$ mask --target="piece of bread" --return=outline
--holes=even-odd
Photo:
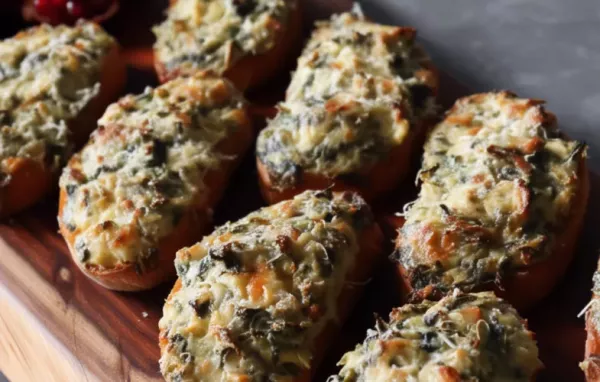
[[[52,189],[56,182],[58,172],[67,161],[72,152],[73,146],[84,142],[95,127],[96,121],[110,102],[117,98],[125,82],[125,67],[120,59],[118,43],[96,24],[83,21],[74,27],[42,25],[25,30],[11,38],[0,41],[0,216],[6,216],[22,210],[35,203]]]
[[[589,187],[585,144],[567,139],[557,128],[555,116],[544,109],[540,100],[522,99],[509,92],[475,94],[458,100],[442,122],[433,129],[426,144],[422,168],[418,177],[422,187],[418,199],[406,207],[405,223],[399,231],[394,258],[397,262],[404,296],[415,299],[438,298],[457,287],[469,291],[493,289],[518,309],[526,309],[548,294],[564,273],[572,259],[586,209]]]
[[[367,332],[367,338],[352,351],[345,354],[339,364],[342,368],[338,375],[330,377],[328,381],[339,382],[435,381],[451,382],[470,381],[504,381],[525,382],[534,381],[537,373],[544,366],[538,357],[538,349],[532,332],[528,330],[527,323],[514,308],[490,292],[466,294],[457,290],[437,303],[426,300],[420,303],[405,305],[392,311],[389,323],[377,318],[375,328]]]
[[[355,190],[369,201],[394,188],[408,172],[413,141],[417,135],[422,134],[435,115],[435,102],[438,86],[438,76],[428,57],[415,42],[416,31],[412,28],[380,25],[368,21],[360,14],[354,12],[333,16],[330,21],[319,23],[298,62],[298,66],[286,93],[286,100],[279,105],[277,115],[260,134],[257,144],[257,163],[261,188],[265,198],[270,204],[286,199],[304,190],[331,187],[336,190]]]
[[[183,75],[188,75],[197,71],[212,70],[215,74],[227,77],[241,91],[260,86],[280,73],[285,67],[285,63],[301,40],[301,12],[298,0],[219,0],[215,1],[197,0],[171,0],[165,21],[154,28],[157,41],[154,47],[156,71],[161,82]]]
[[[600,271],[597,270],[594,274],[593,279],[592,298],[585,314],[587,336],[585,346],[585,359],[580,365],[588,382],[596,382],[600,381],[600,294]]]
[[[596,341],[598,340],[598,335],[596,331],[593,335],[593,339],[590,339],[590,335],[588,331],[588,337],[586,341],[586,357],[584,361],[580,363],[580,368],[584,371],[586,381],[591,382],[595,382],[600,381],[600,357],[597,353],[590,355],[588,355],[587,351],[590,341],[594,341],[594,345],[590,345],[597,349]]]
[[[309,381],[329,345],[352,308],[380,258],[382,247],[382,235],[369,208],[357,194],[349,192],[339,193],[325,190],[304,192],[292,199],[254,212],[236,222],[226,224],[197,244],[178,252],[176,262],[179,278],[165,304],[160,324],[161,370],[167,381],[190,380],[266,380]]]
[[[251,143],[254,134],[245,102],[239,92],[227,81],[201,74],[174,80],[136,96],[130,95],[111,105],[99,122],[99,126],[84,149],[73,157],[63,172],[60,183],[59,226],[76,263],[86,275],[107,288],[128,291],[147,289],[175,276],[173,261],[177,250],[198,240],[207,228],[213,208],[221,196],[232,172]]]

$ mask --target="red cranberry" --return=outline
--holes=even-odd
[[[92,18],[104,14],[116,0],[34,0],[35,9],[38,14],[53,24],[68,23],[73,23],[80,18]]]
[[[84,7],[80,2],[72,1],[68,1],[66,4],[66,8],[70,16],[75,20],[86,16]]]
[[[35,0],[34,5],[37,13],[46,19],[53,24],[57,24],[63,21],[65,17],[64,10],[65,0]]]

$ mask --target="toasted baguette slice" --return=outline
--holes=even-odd
[[[243,1],[221,0],[214,1],[198,0],[172,0],[167,14],[167,19],[160,25],[154,28],[157,41],[154,47],[155,55],[155,67],[160,81],[164,82],[175,77],[208,70],[226,77],[241,91],[260,86],[281,72],[290,55],[300,43],[301,35],[301,13],[298,0],[263,0]]]
[[[173,262],[177,250],[198,240],[210,222],[211,211],[221,196],[232,172],[252,141],[253,131],[244,100],[229,82],[199,74],[192,77],[177,79],[137,96],[127,96],[108,108],[86,147],[71,159],[60,180],[59,226],[75,261],[85,274],[107,288],[128,291],[148,289],[176,275]]]
[[[580,368],[584,371],[586,381],[591,382],[595,382],[600,381],[600,358],[597,354],[589,355],[587,353],[587,344],[591,341],[589,331],[588,334],[588,338],[586,342],[586,357],[584,361],[580,363]],[[595,332],[593,340],[594,342],[598,340],[598,334]]]
[[[585,145],[564,137],[557,129],[555,116],[545,110],[539,100],[521,99],[508,92],[478,94],[458,100],[442,122],[432,131],[425,148],[423,165],[418,178],[422,185],[418,199],[409,205],[404,226],[399,231],[395,253],[404,296],[414,299],[439,298],[456,287],[469,291],[493,289],[518,309],[526,309],[547,295],[564,273],[572,259],[586,209],[589,187]]]
[[[588,382],[596,382],[600,381],[600,296],[600,271],[597,270],[594,274],[593,280],[592,297],[585,315],[587,336],[585,346],[585,359],[580,365]]]
[[[345,13],[334,17],[328,22],[320,22],[298,62],[298,67],[287,90],[285,102],[279,105],[279,113],[260,134],[257,144],[257,164],[262,193],[267,202],[272,203],[289,198],[304,190],[331,187],[336,190],[352,190],[358,192],[369,201],[394,188],[408,173],[413,142],[425,130],[435,116],[435,102],[438,86],[438,76],[428,57],[415,42],[416,31],[412,28],[379,25],[365,20],[361,14]]]
[[[381,255],[382,236],[369,208],[356,193],[337,193],[326,190],[305,192],[290,200],[259,210],[236,222],[224,225],[195,245],[178,252],[176,262],[179,278],[165,304],[160,324],[161,371],[167,381],[186,380],[267,380],[309,381],[330,343],[357,299],[362,284],[369,278]]]
[[[23,31],[11,38],[0,42],[0,80],[0,216],[10,215],[26,208],[38,201],[56,184],[58,170],[66,163],[74,145],[81,144],[86,140],[107,105],[117,98],[125,82],[125,67],[119,57],[119,48],[116,42],[97,25],[85,22],[74,27],[42,25]]]
[[[520,317],[516,310],[491,292],[468,294],[456,291],[437,303],[426,300],[418,304],[409,304],[392,310],[389,323],[377,318],[375,329],[368,331],[365,341],[343,356],[339,364],[342,368],[339,375],[330,377],[329,382],[367,381],[372,382],[403,381],[440,381],[449,382],[472,381],[534,381],[537,372],[544,366],[538,357],[538,349],[532,332],[528,330],[526,320]]]

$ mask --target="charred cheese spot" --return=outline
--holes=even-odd
[[[334,16],[330,21],[319,23],[299,60],[297,69],[287,90],[285,102],[279,104],[279,113],[260,134],[257,144],[257,157],[268,167],[275,188],[286,188],[300,181],[303,171],[331,177],[355,174],[368,168],[384,158],[393,148],[400,146],[409,140],[415,125],[434,114],[434,95],[437,86],[433,73],[425,75],[431,67],[429,59],[415,42],[415,31],[410,28],[379,25],[367,21],[354,12]]]
[[[359,252],[358,241],[362,229],[373,224],[373,217],[362,199],[328,192],[304,192],[293,199],[257,211],[236,222],[226,224],[194,246],[180,251],[175,263],[182,287],[174,293],[165,305],[159,326],[163,337],[180,339],[177,346],[170,346],[163,350],[160,363],[162,372],[167,381],[234,380],[240,376],[249,381],[263,380],[282,381],[292,380],[310,368],[313,341],[329,321],[337,319],[336,309],[338,297]],[[199,319],[195,305],[197,301],[211,301],[211,311]],[[236,260],[231,262],[224,261],[225,254]]]
[[[115,44],[114,40],[98,26],[92,23],[80,23],[74,27],[41,25],[21,32],[15,36],[0,42],[0,151],[1,169],[7,173],[10,166],[11,158],[20,157],[28,158],[43,162],[55,171],[64,164],[72,149],[67,126],[99,92],[101,67],[104,58]]]
[[[176,69],[186,73],[196,70],[211,70],[220,75],[243,57],[267,52],[274,46],[283,26],[289,21],[290,15],[297,3],[292,0],[178,0],[171,5],[168,11],[166,20],[154,28],[157,41],[154,47],[157,58],[170,71]]]
[[[425,147],[423,166],[419,176],[422,186],[419,196],[405,214],[406,222],[400,232],[396,258],[412,276],[415,290],[431,286],[442,292],[450,291],[455,286],[467,289],[495,280],[498,275],[546,260],[553,251],[553,240],[567,221],[578,191],[577,177],[581,162],[585,160],[585,145],[565,138],[557,130],[554,117],[546,112],[537,100],[521,99],[506,92],[473,95],[457,101],[444,120],[433,130]]]
[[[147,88],[145,92],[137,96],[129,95],[108,108],[86,147],[73,157],[60,180],[60,185],[68,194],[61,218],[62,223],[76,227],[74,245],[77,251],[86,251],[85,264],[110,269],[121,264],[138,264],[141,271],[154,260],[160,240],[172,233],[184,215],[207,199],[209,191],[204,183],[206,172],[218,169],[222,163],[234,159],[219,153],[218,144],[247,124],[243,116],[244,99],[224,80],[198,76],[174,80],[155,89]]]
[[[439,381],[464,381],[468,380],[503,381],[531,381],[536,373],[542,366],[533,334],[527,328],[525,322],[512,307],[489,292],[466,294],[457,291],[437,303],[428,301],[418,304],[411,304],[392,310],[389,323],[379,320],[375,330],[368,330],[366,340],[352,351],[345,354],[339,364],[342,368],[339,374],[329,378],[328,382]]]

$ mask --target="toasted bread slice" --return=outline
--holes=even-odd
[[[256,380],[271,379],[295,381],[309,381],[330,343],[356,301],[362,285],[370,276],[381,255],[382,236],[369,208],[357,194],[326,191],[306,191],[290,200],[259,210],[236,222],[226,224],[194,246],[182,250],[177,254],[176,266],[179,278],[165,304],[160,324],[161,370],[166,380]]]
[[[472,381],[534,381],[536,375],[543,365],[538,356],[538,349],[532,332],[528,330],[527,323],[514,308],[490,292],[467,294],[456,291],[437,303],[426,300],[417,304],[408,304],[392,310],[389,323],[377,318],[375,329],[369,331],[364,342],[343,356],[339,364],[342,368],[339,375],[330,377],[327,381],[336,382],[364,381],[375,382],[400,381],[440,381],[449,382]]]
[[[398,184],[399,179],[404,179],[410,169],[410,161],[413,139],[408,137],[401,145],[394,148],[384,157],[371,166],[365,166],[357,173],[346,176],[338,176],[334,178],[312,172],[303,172],[298,168],[294,170],[296,175],[301,173],[300,180],[294,180],[288,187],[281,187],[280,180],[276,180],[278,176],[273,174],[269,167],[262,162],[260,158],[256,159],[261,193],[266,201],[271,204],[290,198],[306,190],[315,190],[327,188],[331,188],[336,191],[341,191],[345,190],[359,192],[366,200],[371,201],[392,189]]]
[[[0,187],[0,216],[6,216],[22,210],[35,203],[52,189],[57,179],[58,170],[65,164],[72,151],[73,146],[84,142],[108,104],[117,98],[125,83],[125,67],[119,57],[119,48],[116,42],[97,25],[86,22],[73,27],[52,27],[44,25],[28,29],[7,40],[0,42],[0,68],[4,74],[0,79],[0,172],[2,180]]]
[[[587,349],[586,352],[586,358],[580,365],[581,369],[583,370],[585,375],[586,381],[591,382],[595,382],[600,381],[600,358],[597,354],[591,355],[587,355]],[[590,336],[588,331],[588,338],[586,344],[591,341]],[[593,341],[597,341],[597,333],[595,333]]]
[[[596,355],[591,356],[586,356],[585,361],[582,362],[580,366],[585,374],[585,380],[589,382],[595,382],[600,381],[600,358]]]
[[[300,43],[302,29],[300,3],[296,0],[274,0],[240,1],[220,0],[216,1],[196,0],[176,0],[171,1],[166,20],[154,29],[157,39],[155,46],[155,67],[160,81],[164,82],[175,77],[189,75],[197,71],[210,71],[228,78],[236,87],[242,91],[260,86],[281,72],[290,55]]]
[[[137,96],[127,96],[108,108],[86,147],[73,157],[63,172],[60,183],[59,225],[75,261],[85,274],[107,288],[128,291],[147,289],[175,276],[173,261],[177,250],[198,240],[208,227],[213,208],[220,198],[235,167],[252,142],[253,130],[244,100],[229,82],[200,73],[190,77],[177,79]]]
[[[420,195],[405,214],[406,222],[399,232],[395,254],[404,295],[413,299],[438,298],[455,288],[471,291],[493,289],[518,309],[526,309],[548,294],[565,272],[572,259],[585,214],[589,189],[585,145],[564,137],[557,129],[555,116],[545,110],[540,100],[522,99],[508,92],[478,94],[458,100],[446,117],[432,132],[425,147],[423,165],[418,177],[421,184]]]
[[[588,382],[596,382],[600,381],[600,302],[600,271],[597,270],[594,274],[593,279],[592,298],[585,314],[587,336],[585,346],[585,359],[580,365]]]
[[[595,382],[600,381],[600,334],[598,330],[598,324],[597,322],[598,318],[597,313],[590,310],[586,316],[586,327],[587,335],[585,347],[585,358],[583,362],[581,362],[580,366],[585,375],[586,381],[591,382]]]
[[[286,199],[304,190],[331,187],[337,190],[355,190],[369,201],[394,188],[408,172],[414,139],[425,130],[435,115],[435,102],[438,86],[438,76],[428,57],[415,42],[416,31],[412,28],[379,25],[365,20],[363,16],[355,13],[334,15],[331,21],[319,23],[298,62],[298,67],[287,90],[285,102],[279,105],[279,113],[260,134],[257,144],[257,159],[260,185],[265,198],[270,204]]]

